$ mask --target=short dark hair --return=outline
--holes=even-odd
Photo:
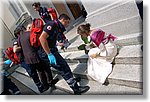
[[[61,14],[59,17],[60,21],[61,19],[70,20],[70,17],[69,16],[65,14]]]
[[[20,34],[20,32],[26,29],[23,25],[19,25],[19,27],[18,25],[14,31],[14,35],[17,39],[18,38],[18,34]]]
[[[41,5],[40,2],[35,2],[32,4],[32,8],[33,6],[37,7]]]

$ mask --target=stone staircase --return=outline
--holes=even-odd
[[[100,83],[92,79],[87,73],[87,63],[88,57],[89,56],[85,55],[84,51],[78,51],[77,46],[83,43],[79,35],[76,34],[76,30],[79,23],[74,24],[74,28],[68,32],[66,34],[67,38],[70,40],[71,44],[67,50],[65,50],[65,52],[61,50],[59,51],[64,58],[68,63],[75,77],[81,77],[81,81],[78,83],[81,85],[89,85],[90,87],[89,91],[83,94],[84,95],[142,95],[143,93],[143,54],[141,50],[141,47],[143,43],[142,26],[142,21],[139,16],[137,7],[136,6],[135,0],[106,0],[102,3],[97,0],[97,2],[93,2],[91,1],[90,3],[85,0],[81,0],[88,14],[88,15],[85,22],[91,23],[93,29],[94,28],[100,28],[108,33],[112,33],[119,38],[115,42],[118,46],[118,54],[114,60],[113,63],[113,68],[112,72],[108,77],[107,81],[108,85],[103,85]],[[47,95],[54,94],[58,95],[61,94],[68,95],[73,94],[72,90],[70,88],[67,84],[58,73],[55,69],[52,68],[54,75],[54,77],[59,77],[60,81],[55,85],[57,86],[52,88],[41,94],[43,95]],[[19,81],[24,85],[33,90],[35,93],[40,94],[32,80],[28,75],[23,68],[20,67],[19,66],[11,76]]]
[[[60,51],[61,54],[68,63],[75,77],[81,77],[81,82],[78,84],[83,85],[89,85],[91,89],[87,92],[83,94],[86,95],[94,95],[113,94],[120,95],[120,94],[124,95],[126,94],[130,95],[137,94],[142,94],[143,92],[143,66],[142,68],[143,61],[142,63],[143,55],[141,50],[142,42],[142,35],[140,34],[134,34],[131,36],[125,36],[119,37],[116,43],[118,46],[119,52],[114,61],[113,62],[113,69],[112,73],[108,76],[107,82],[110,84],[106,85],[102,85],[101,83],[97,82],[90,77],[87,73],[87,63],[88,57],[89,56],[85,55],[84,51],[79,51],[78,52],[77,47],[71,47],[65,52]],[[55,85],[57,86],[52,88],[41,94],[45,95],[52,94],[63,94],[67,95],[69,94],[73,94],[72,90],[70,88],[67,84],[58,73],[55,69],[52,68],[55,77],[59,77],[60,81]],[[31,89],[38,94],[40,94],[35,85],[23,68],[20,67],[16,69],[16,70],[11,76],[19,81],[29,88]]]
[[[101,1],[97,2],[93,1],[94,2],[89,3],[83,0],[80,0],[83,2],[84,6],[88,13],[88,15],[86,21],[92,24],[92,28],[100,28],[108,33],[111,33],[116,35],[117,36],[130,35],[134,33],[142,32],[142,21],[139,15],[138,9],[136,5],[136,0],[109,0],[102,2]],[[96,6],[91,6],[94,5]]]
[[[110,84],[106,85],[102,85],[98,82],[92,79],[87,73],[87,63],[88,57],[83,51],[79,51],[76,47],[82,43],[79,35],[76,34],[77,24],[81,24],[82,20],[77,22],[73,25],[73,29],[66,33],[67,38],[70,40],[71,44],[68,49],[64,51],[60,50],[61,55],[63,56],[68,63],[75,77],[81,77],[80,85],[90,85],[90,90],[83,95],[106,95],[110,94],[123,95],[133,95],[137,94],[139,95],[143,94],[143,55],[141,49],[143,43],[142,26],[142,21],[139,15],[138,10],[136,6],[135,0],[106,0],[102,2],[96,0],[88,2],[85,0],[81,0],[82,3],[86,10],[88,14],[85,22],[91,23],[92,28],[100,28],[108,33],[111,33],[118,37],[118,40],[115,42],[118,46],[118,54],[113,62],[113,69],[112,73],[108,77],[107,81]],[[16,67],[8,70],[8,76],[15,79],[28,88],[37,94],[41,94],[38,90],[33,81],[22,67],[18,67],[14,66]],[[48,88],[50,89],[45,92],[41,95],[67,95],[74,94],[70,88],[67,84],[58,73],[55,69],[52,68],[55,77],[59,77],[60,81],[56,85],[56,87]],[[20,24],[20,23],[26,25],[31,21],[31,17],[28,16],[25,12],[17,21],[16,26]]]
[[[10,75],[12,76],[9,76],[13,79],[14,79],[20,82],[22,84],[17,85],[21,87],[23,86],[26,86],[26,88],[31,90],[31,92],[36,94],[37,95],[67,95],[70,93],[60,90],[59,88],[53,87],[50,88],[46,91],[42,93],[39,92],[38,89],[35,84],[31,78],[30,76],[29,78],[29,76],[25,70],[26,69],[21,68],[23,67],[18,67],[14,73]],[[31,93],[27,92],[25,93],[29,93],[27,95]],[[21,88],[19,89],[22,90]]]
[[[143,73],[143,56],[141,48],[142,44],[142,36],[138,34],[134,34],[131,36],[125,36],[119,37],[117,41],[115,42],[118,46],[119,47],[118,54],[113,62],[113,69],[112,73],[108,76],[107,82],[109,82],[110,87],[112,87],[113,88],[113,86],[117,87],[120,89],[115,88],[113,89],[117,92],[114,93],[114,91],[110,89],[109,92],[103,93],[100,89],[104,87],[104,86],[99,83],[95,81],[88,75],[87,74],[87,64],[88,56],[84,54],[84,51],[80,51],[76,50],[78,48],[71,48],[67,50],[69,51],[63,52],[61,54],[66,60],[70,66],[70,67],[72,71],[76,77],[81,77],[84,81],[80,82],[83,84],[85,80],[88,81],[87,86],[88,84],[91,88],[86,94],[124,94],[128,93],[129,94],[142,94],[143,85],[143,81],[142,77]],[[69,90],[71,91],[69,87],[66,88],[67,85],[63,85],[60,83],[66,83],[64,82],[58,82],[57,85],[65,88],[63,89],[65,90]],[[108,87],[107,87],[103,89],[106,90],[110,88]],[[124,88],[128,88],[127,89],[126,91],[122,91],[126,89]],[[71,50],[71,51],[68,50],[72,49]],[[98,84],[97,85],[97,86],[94,85]],[[95,89],[92,89],[94,88],[95,86]],[[136,90],[136,91],[134,90],[135,88]],[[129,91],[128,89],[129,87]]]

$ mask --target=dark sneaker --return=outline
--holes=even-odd
[[[50,82],[52,83],[49,83],[50,88],[51,87],[55,85],[59,80],[59,78],[55,78],[57,79],[54,79]]]
[[[74,79],[78,82],[82,81],[81,80],[81,77],[77,77]]]
[[[81,95],[81,94],[86,92],[91,88],[88,86],[79,86],[79,90],[74,92],[75,95]]]
[[[45,87],[42,86],[38,87],[38,89],[40,92],[41,93],[42,93],[49,89],[49,87],[43,88]]]
[[[21,92],[19,91],[17,91],[13,94],[16,95],[21,95]]]

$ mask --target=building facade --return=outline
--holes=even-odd
[[[14,37],[13,33],[15,29],[18,25],[23,24],[25,26],[29,23],[31,22],[32,18],[39,18],[38,12],[34,11],[33,7],[32,9],[32,5],[34,2],[38,2],[39,1],[37,0],[4,0],[2,1],[1,2],[2,13],[1,16],[1,27],[2,31],[1,35],[3,40],[2,41],[3,44],[2,45],[0,48],[4,49],[12,45],[12,41],[14,38]],[[43,6],[48,7],[46,8],[53,7],[56,11],[58,16],[63,13],[67,14],[71,19],[71,25],[67,28],[68,30],[72,28],[73,24],[79,20],[82,16],[81,9],[82,9],[82,5],[80,0],[75,0],[72,2],[70,2],[70,0],[50,0],[49,1],[45,0],[39,0],[40,4],[41,2],[41,6]]]

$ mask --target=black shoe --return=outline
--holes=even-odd
[[[52,83],[49,83],[50,88],[51,87],[55,85],[59,80],[59,78],[55,78],[57,79],[54,79],[50,82]]]
[[[41,92],[39,93],[42,93],[44,92],[44,88],[39,88],[37,89]]]
[[[44,89],[44,86],[40,86],[39,88],[38,86],[38,91],[39,89],[40,93],[42,93],[49,89],[49,87],[45,87]]]
[[[86,92],[91,88],[88,86],[79,86],[79,90],[75,91],[74,94],[77,95],[81,95],[81,94]]]
[[[81,77],[77,77],[74,79],[78,82],[82,81],[81,80]]]

